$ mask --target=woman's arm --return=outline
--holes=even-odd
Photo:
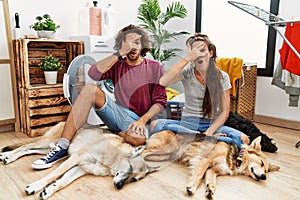
[[[169,85],[173,84],[181,80],[182,78],[180,71],[187,65],[189,61],[187,59],[183,58],[169,69],[165,72],[165,73],[160,79],[160,85],[165,86],[165,87]]]
[[[181,80],[182,78],[180,71],[190,62],[195,60],[199,57],[204,55],[206,53],[201,52],[202,47],[203,49],[204,43],[203,43],[194,47],[193,49],[189,46],[186,56],[184,57],[178,62],[167,70],[165,74],[161,77],[160,82],[161,85],[163,86],[167,86],[175,83]]]
[[[222,107],[223,107],[222,111],[214,121],[211,125],[205,132],[206,135],[212,135],[222,126],[223,126],[229,115],[230,109],[230,89],[223,91],[222,100]]]

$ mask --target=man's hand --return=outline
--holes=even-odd
[[[127,40],[122,42],[122,46],[120,50],[119,51],[120,55],[124,56],[128,54],[130,52],[135,50],[139,48],[137,43],[140,43],[140,40],[141,36],[139,35],[133,35],[129,38],[127,38]]]
[[[144,145],[146,141],[146,128],[145,124],[144,124],[140,122],[136,121],[136,122],[131,123],[128,128],[127,132],[122,132],[124,131],[119,132],[119,136],[123,137],[125,141],[126,142],[134,146],[137,146]]]
[[[137,121],[136,121],[132,123],[128,126],[127,134],[135,137],[144,137],[145,139],[146,135],[146,125],[144,123]]]

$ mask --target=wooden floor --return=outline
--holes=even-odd
[[[257,182],[249,177],[237,176],[233,177],[225,176],[217,178],[217,189],[215,197],[219,200],[295,200],[300,198],[300,148],[295,148],[295,143],[300,140],[300,131],[298,131],[261,124],[256,125],[269,136],[273,138],[278,145],[279,149],[278,153],[265,153],[271,162],[280,166],[280,171],[269,173],[268,178],[266,182]],[[106,199],[145,200],[192,199],[204,199],[203,183],[193,197],[187,196],[185,189],[188,178],[188,170],[177,164],[172,163],[162,170],[149,175],[144,179],[138,182],[129,184],[119,191],[113,188],[112,177],[104,177],[86,176],[79,179],[57,193],[49,199],[56,200],[81,200],[86,199],[93,200]],[[8,165],[0,164],[0,199],[15,200],[25,200],[38,199],[38,195],[32,196],[27,196],[24,191],[26,185],[42,177],[54,169],[36,171],[31,168],[31,163],[41,156],[36,155],[32,155],[20,159],[15,162]],[[27,140],[26,136],[14,133],[0,133],[0,147],[9,144]],[[55,167],[59,164],[58,162]]]

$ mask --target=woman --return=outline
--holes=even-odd
[[[243,143],[249,143],[249,139],[248,136],[239,131],[229,127],[223,126],[229,115],[230,107],[230,90],[231,86],[228,74],[218,69],[215,64],[216,56],[216,48],[206,35],[199,33],[195,33],[193,36],[189,37],[186,43],[188,50],[186,56],[173,66],[160,78],[160,83],[163,87],[181,81],[184,87],[185,95],[185,106],[182,113],[182,117],[181,121],[165,119],[154,120],[151,124],[151,131],[154,133],[164,130],[171,130],[178,133],[188,133],[195,134],[201,132],[209,136],[216,136],[218,140],[224,141],[228,143],[234,142],[240,149]]]

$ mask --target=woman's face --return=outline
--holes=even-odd
[[[209,51],[207,43],[203,41],[196,41],[192,44],[192,48],[198,45],[204,44],[200,50],[201,53],[205,55],[199,57],[195,60],[193,62],[196,67],[198,66],[199,67],[204,66],[208,66],[209,64],[210,57],[214,54],[211,54],[214,52],[210,51]]]

